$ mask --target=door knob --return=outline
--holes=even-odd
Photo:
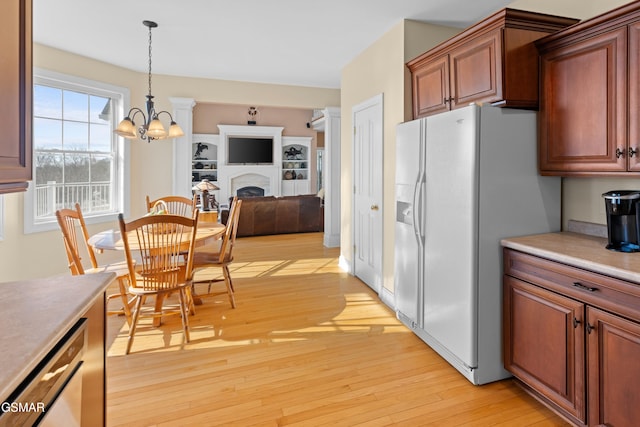
[[[374,205],[376,204],[372,205],[371,206],[371,210],[378,211],[376,210],[380,210],[379,209],[378,205]]]

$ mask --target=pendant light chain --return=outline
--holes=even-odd
[[[154,21],[144,20],[142,24],[149,28],[148,45],[148,93],[146,103],[146,112],[140,108],[136,107],[132,107],[127,115],[118,125],[114,132],[123,137],[129,139],[134,139],[139,138],[150,142],[153,140],[179,137],[184,136],[184,132],[180,127],[173,119],[172,115],[167,111],[156,112],[154,105],[152,91],[152,29],[159,25]],[[163,114],[169,116],[170,122],[168,132],[158,117]],[[143,123],[136,130],[136,125],[133,119],[138,115],[142,116]]]
[[[149,38],[148,57],[149,55],[148,64],[148,70],[149,68],[148,77],[148,91],[150,97],[152,94],[152,28],[153,27],[149,26]]]

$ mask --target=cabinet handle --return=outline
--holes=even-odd
[[[616,151],[616,158],[624,157],[625,154],[624,151],[619,148],[617,148]]]
[[[586,286],[579,282],[575,282],[574,281],[573,286],[586,291],[593,292],[598,291],[598,288]]]
[[[631,158],[639,152],[638,149],[634,149],[633,147],[629,147],[628,152],[629,157]]]
[[[443,102],[446,104],[447,103],[449,103],[453,101],[455,99],[452,97],[448,97],[450,98],[444,98]]]
[[[588,334],[591,334],[592,330],[595,330],[596,328],[597,327],[590,325],[588,322],[586,325],[586,329]]]
[[[581,323],[581,321],[574,317],[573,321],[573,325],[574,329],[578,327]]]

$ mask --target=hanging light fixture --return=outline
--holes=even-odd
[[[149,28],[149,45],[148,76],[148,92],[146,104],[146,113],[139,108],[135,107],[131,108],[128,114],[118,125],[114,132],[123,137],[129,139],[137,139],[136,125],[133,119],[139,114],[142,115],[143,124],[139,126],[137,130],[141,139],[149,142],[153,140],[179,137],[185,134],[178,124],[174,121],[172,115],[166,111],[155,112],[152,91],[152,62],[151,58],[152,50],[152,29],[159,25],[155,22],[146,20],[142,23]],[[167,114],[170,119],[170,125],[168,133],[158,118],[162,114]]]

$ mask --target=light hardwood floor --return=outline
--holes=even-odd
[[[226,294],[205,300],[191,319],[191,342],[185,345],[179,317],[168,318],[159,329],[141,323],[130,355],[124,356],[127,327],[122,317],[109,317],[108,329],[110,344],[107,361],[107,426],[207,426],[211,425],[262,426],[298,425],[303,426],[416,426],[423,425],[454,426],[458,425],[547,426],[566,425],[563,421],[508,380],[481,386],[472,385],[396,319],[394,314],[364,283],[337,268],[339,250],[322,247],[322,233],[238,238],[232,271],[236,292],[237,309],[231,309]]]

